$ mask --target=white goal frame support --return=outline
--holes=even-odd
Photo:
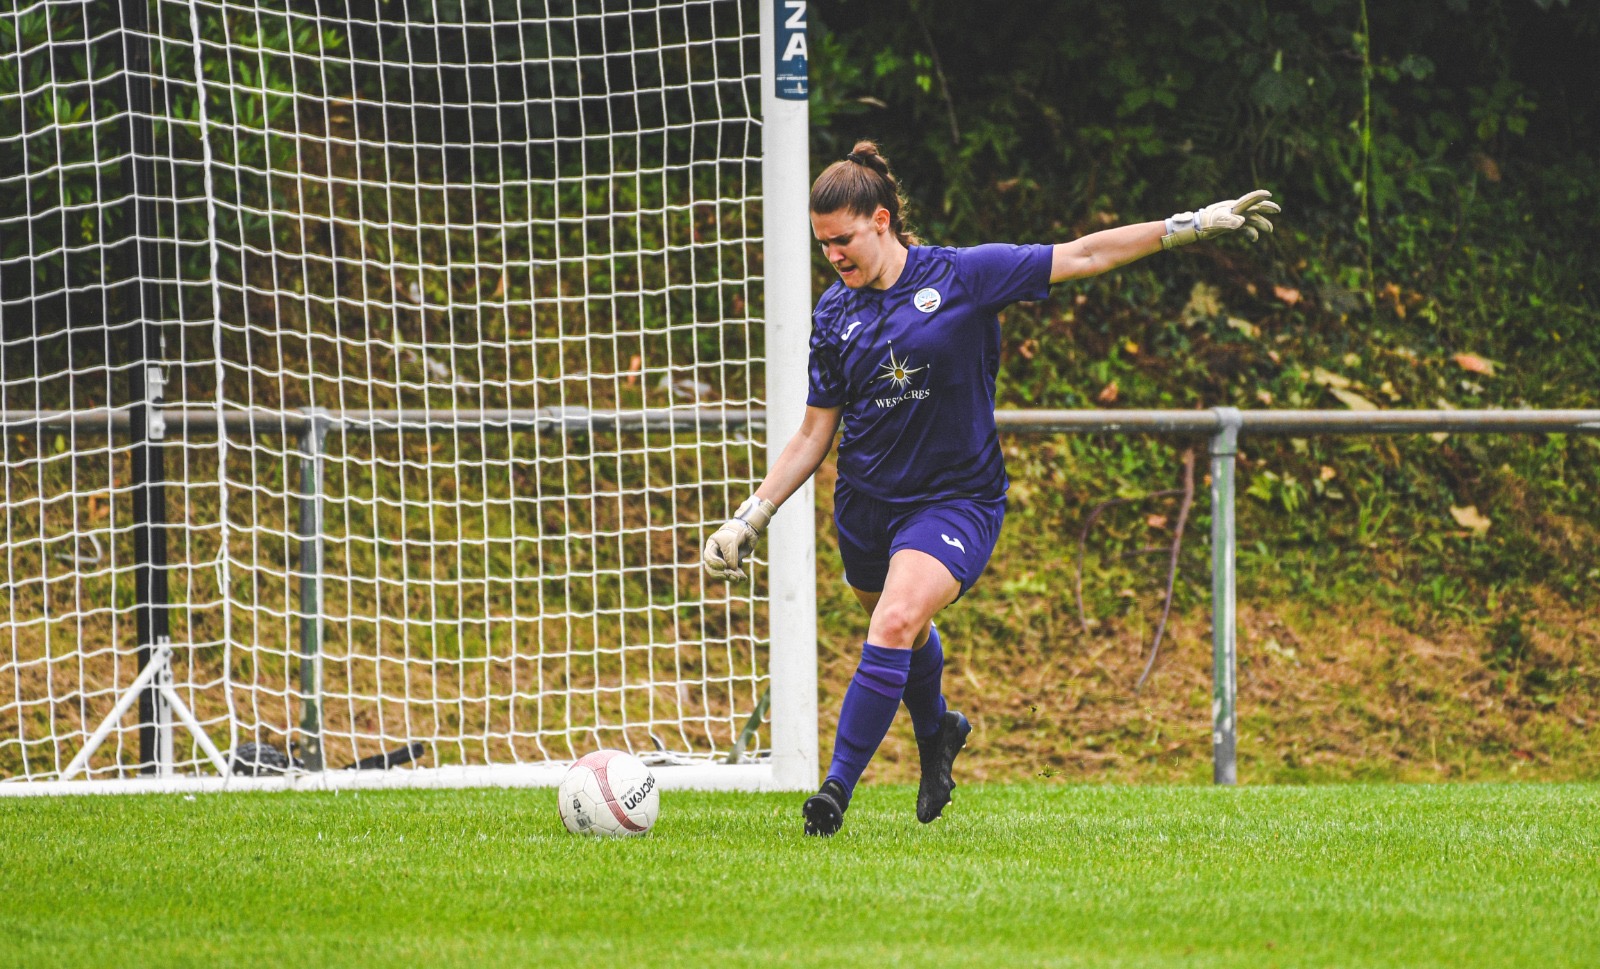
[[[148,662],[61,775],[58,790],[64,792],[84,787],[70,782],[86,766],[90,758],[147,688],[154,688],[164,702],[158,712],[157,725],[160,736],[157,747],[165,753],[158,760],[165,776],[162,782],[171,782],[172,748],[168,714],[176,715],[193,736],[219,774],[226,776],[228,772],[226,760],[175,689],[171,669],[171,662],[174,652],[170,643],[162,642],[152,650]],[[124,785],[114,781],[108,783],[119,789]]]
[[[766,346],[767,451],[769,468],[801,424],[805,409],[810,327],[809,119],[804,80],[806,0],[761,0],[761,36],[762,148]],[[768,528],[771,715],[771,784],[782,790],[814,789],[819,773],[814,483],[809,479],[788,500]]]

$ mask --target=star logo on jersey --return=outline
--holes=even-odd
[[[850,323],[845,329],[842,338],[842,342],[848,342],[856,328],[862,326],[862,321],[858,320]]]
[[[879,379],[886,379],[892,382],[897,390],[903,390],[909,385],[912,375],[926,369],[926,367],[911,368],[908,361],[897,359],[891,346],[889,362],[883,365]]]
[[[932,313],[942,304],[942,296],[937,290],[930,287],[922,289],[916,292],[913,298],[913,305],[920,311],[924,313]]]

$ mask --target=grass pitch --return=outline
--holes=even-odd
[[[596,840],[569,836],[561,829],[550,790],[0,799],[0,964],[21,966],[230,965],[378,966],[389,965],[984,966],[1592,966],[1600,964],[1600,785],[1351,786],[1298,788],[1096,787],[1036,785],[962,787],[947,818],[929,827],[914,822],[912,788],[863,786],[839,836],[821,841],[800,835],[799,796],[666,792],[656,831],[641,840]]]

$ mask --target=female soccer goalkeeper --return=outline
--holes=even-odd
[[[1050,284],[1096,275],[1160,251],[1238,231],[1253,239],[1272,228],[1266,216],[1280,211],[1265,190],[1153,222],[1108,229],[1057,245],[982,245],[970,248],[926,247],[905,230],[897,182],[875,144],[861,141],[845,159],[827,166],[810,191],[812,229],[839,278],[815,305],[810,345],[808,406],[802,423],[753,496],[711,536],[703,555],[704,568],[712,578],[743,579],[740,565],[777,509],[821,465],[842,422],[834,518],[846,580],[870,618],[858,668],[845,694],[828,778],[802,806],[806,834],[831,835],[840,828],[855,786],[903,701],[910,714],[922,764],[916,816],[923,824],[937,819],[951,798],[953,762],[972,729],[963,714],[947,709],[942,693],[943,650],[933,617],[970,589],[988,563],[1001,529],[1008,485],[994,418],[996,379],[1001,343],[997,312],[1012,302],[1045,298]]]

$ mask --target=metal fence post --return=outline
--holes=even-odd
[[[1212,566],[1213,578],[1213,740],[1214,783],[1224,785],[1237,784],[1236,745],[1236,556],[1234,475],[1238,436],[1242,421],[1241,413],[1237,408],[1219,407],[1212,410],[1218,417],[1218,430],[1211,441]]]
[[[327,419],[317,407],[304,410],[308,419],[301,436],[299,516],[300,564],[300,687],[302,705],[300,758],[308,770],[319,771],[325,767],[320,709],[320,658],[322,634],[322,613],[320,603],[320,577],[323,555],[323,530],[322,485]]]

